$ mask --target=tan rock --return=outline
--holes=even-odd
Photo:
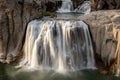
[[[98,65],[101,66],[105,66],[103,67],[109,70],[108,68],[114,65],[114,70],[119,70],[120,66],[120,49],[119,51],[120,47],[120,29],[119,25],[120,19],[120,10],[109,10],[107,11],[102,11],[92,12],[91,14],[79,17],[79,19],[83,20],[90,26],[90,30],[93,38],[93,42],[95,46],[95,54],[99,56],[99,57],[102,61],[102,64],[104,65]],[[118,73],[120,71],[113,71]],[[96,61],[98,61],[97,59]]]
[[[4,55],[4,59],[9,59],[11,60],[9,61],[13,61],[12,59],[15,59],[11,56],[11,57],[10,59],[10,56],[8,56],[8,58],[7,57],[7,55],[13,55],[18,55],[19,51],[22,49],[25,33],[27,23],[31,20],[37,18],[41,17],[41,15],[38,9],[35,9],[38,7],[35,7],[31,4],[33,3],[27,3],[27,1],[25,0],[24,1],[23,3],[21,0],[0,0],[0,50],[2,60],[3,58]],[[4,62],[3,61],[3,60],[0,61]]]

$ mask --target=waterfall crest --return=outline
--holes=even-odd
[[[75,12],[80,13],[89,14],[91,10],[91,8],[90,1],[84,1],[83,4],[79,5],[76,9],[73,9],[73,4],[71,0],[64,0],[63,2],[62,0],[62,4],[61,8],[60,8],[56,11],[59,13],[64,13]]]
[[[73,11],[73,4],[71,0],[64,0],[66,1],[62,1],[62,5],[61,8],[58,9],[57,12],[62,13],[64,13]]]
[[[61,20],[57,20],[49,21],[51,20],[46,21],[42,21],[34,20],[35,21],[31,21],[28,25],[26,36],[26,38],[24,48],[24,54],[25,52],[24,58],[21,62],[20,65],[22,66],[26,66],[30,68],[46,70],[64,71],[74,71],[84,69],[91,69],[95,68],[95,64],[94,59],[93,49],[90,36],[89,33],[88,26],[82,21],[71,21]]]

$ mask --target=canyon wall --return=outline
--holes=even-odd
[[[49,0],[42,1],[42,0],[41,1],[37,0],[0,0],[0,61],[4,63],[7,62],[9,63],[10,62],[16,59],[16,57],[20,52],[22,48],[24,41],[25,34],[27,23],[31,20],[38,18],[41,18],[43,14],[42,15],[43,10],[45,10],[50,6],[46,6],[47,4],[51,4],[47,1]],[[53,7],[52,11],[54,11],[55,3],[53,2],[50,3],[54,4]]]
[[[92,36],[95,55],[95,57],[97,65],[101,71],[105,71],[102,73],[110,73],[114,74],[119,73],[120,63],[120,49],[119,51],[120,47],[120,23],[119,25],[120,19],[120,10],[109,10],[105,11],[101,11],[93,12],[92,13],[88,15],[81,16],[78,18],[86,22],[89,26],[91,32],[91,36]]]

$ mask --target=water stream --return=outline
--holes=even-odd
[[[91,8],[90,1],[85,1],[75,9],[73,9],[73,4],[71,0],[63,0],[62,3],[61,9],[60,7],[57,11],[59,13],[72,13],[70,12],[80,13],[89,14],[91,10]]]
[[[63,0],[62,3],[61,9],[60,7],[57,11],[59,13],[65,13],[68,12],[66,13],[73,11],[73,4],[71,0],[64,0],[66,1]]]

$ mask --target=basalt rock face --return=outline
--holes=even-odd
[[[25,32],[27,23],[31,20],[37,18],[41,17],[40,6],[40,5],[36,3],[31,0],[0,0],[0,61],[5,63],[6,62],[10,63],[9,62],[13,61],[18,54],[22,48],[23,45]]]
[[[6,63],[7,61],[8,63],[15,60],[18,55],[18,54],[21,50],[23,46],[25,34],[27,23],[31,20],[38,18],[40,18],[42,15],[43,9],[44,11],[49,10],[54,11],[56,10],[55,5],[56,7],[56,3],[54,1],[50,0],[0,0],[0,62]],[[52,7],[51,5],[52,3]]]
[[[79,18],[87,23],[90,27],[90,29],[93,40],[94,47],[95,53],[96,62],[98,67],[101,71],[106,70],[102,73],[108,73],[119,74],[120,64],[120,23],[119,25],[120,19],[120,10],[111,10],[107,11],[103,11],[93,12],[91,14],[79,17]]]

